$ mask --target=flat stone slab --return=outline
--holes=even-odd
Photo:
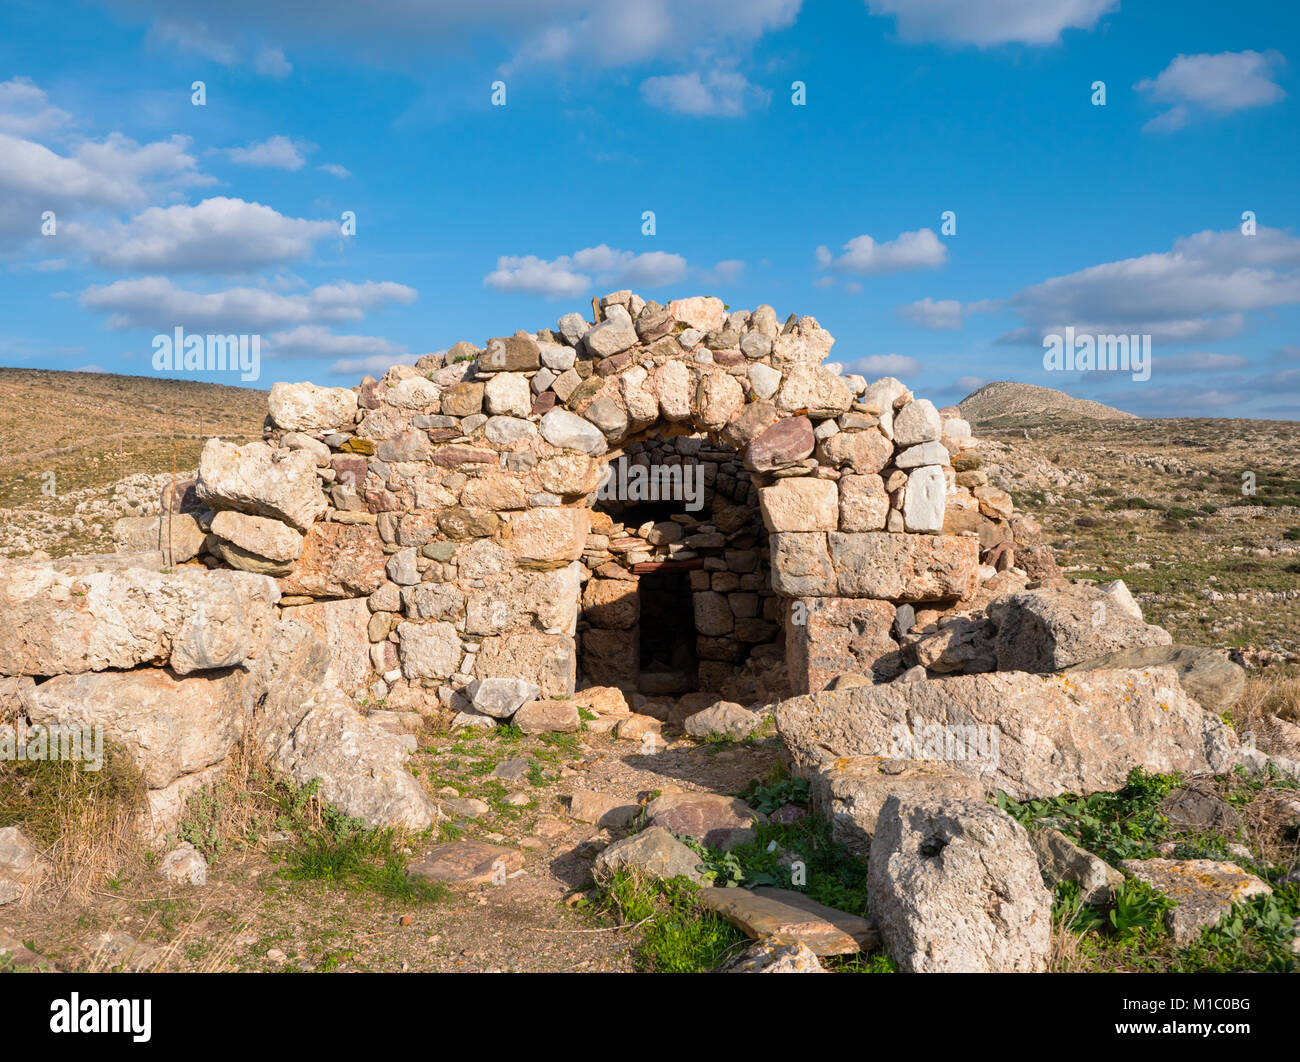
[[[1188,860],[1148,859],[1120,861],[1120,869],[1137,880],[1144,882],[1178,904],[1166,914],[1167,925],[1176,945],[1183,946],[1196,941],[1203,927],[1215,925],[1237,903],[1255,896],[1272,894],[1269,884],[1231,863],[1200,859]]]
[[[1220,714],[1233,706],[1245,692],[1246,670],[1229,659],[1224,651],[1199,646],[1177,645],[1156,645],[1118,651],[1083,663],[1067,670],[1130,668],[1171,667],[1176,671],[1183,689],[1206,710]]]
[[[852,954],[875,947],[879,941],[876,930],[866,919],[823,905],[796,891],[767,887],[760,887],[752,890],[740,888],[712,888],[702,890],[696,895],[700,903],[754,939],[771,941],[776,944],[803,943],[817,956]]]
[[[652,826],[640,832],[610,845],[596,858],[593,867],[593,875],[598,881],[607,880],[620,870],[628,870],[651,879],[662,881],[683,877],[696,883],[703,882],[699,870],[700,858],[694,851],[676,839],[666,828]]]
[[[408,865],[407,872],[408,876],[454,884],[479,885],[497,882],[523,866],[523,854],[516,850],[479,841],[465,840],[436,845],[421,859]]]
[[[755,811],[738,798],[710,793],[677,791],[664,793],[646,807],[647,825],[666,827],[672,834],[688,836],[702,844],[720,848],[728,848],[753,840],[755,836],[754,826],[766,822],[766,817]]]

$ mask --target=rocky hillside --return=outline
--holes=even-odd
[[[1135,415],[1097,402],[1075,398],[1059,390],[1009,381],[998,381],[987,384],[958,403],[963,416],[975,426],[1010,426],[1013,418],[1017,420],[1026,416],[1059,420],[1079,419],[1100,420],[1129,420],[1138,419]]]
[[[21,556],[41,548],[54,555],[112,549],[110,531],[115,517],[146,512],[140,505],[157,497],[146,477],[171,473],[174,449],[178,470],[193,473],[203,441],[214,436],[235,440],[260,438],[266,405],[265,391],[181,380],[77,372],[0,368],[0,556]]]

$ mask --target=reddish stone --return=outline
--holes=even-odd
[[[803,460],[812,454],[816,442],[811,422],[806,416],[796,416],[779,421],[759,434],[750,444],[745,453],[745,466],[754,471],[768,471]]]
[[[432,463],[444,467],[454,467],[458,465],[469,463],[486,463],[493,464],[497,462],[497,455],[490,451],[476,450],[466,446],[443,446],[435,452],[431,459]]]
[[[372,513],[389,512],[397,511],[402,507],[396,496],[387,490],[372,490],[365,493],[365,498],[368,510]]]
[[[282,595],[308,595],[319,598],[360,597],[374,592],[385,579],[385,556],[376,528],[365,524],[349,525],[327,522],[319,522],[312,525],[305,537],[303,551],[292,573],[278,581]]]
[[[366,376],[358,387],[358,405],[367,409],[375,409],[379,407],[387,390],[386,386],[372,377]]]

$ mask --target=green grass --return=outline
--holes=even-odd
[[[756,827],[754,840],[725,852],[682,836],[677,839],[700,855],[700,871],[713,887],[750,887],[768,885],[798,891],[823,904],[856,915],[867,916],[866,866],[831,840],[829,824],[819,817],[809,816],[789,825],[767,823]],[[700,972],[714,969],[750,942],[738,931],[693,900],[699,887],[681,879],[659,885],[622,871],[600,891],[595,909],[628,926],[644,922],[644,936],[633,957],[638,969],[665,972]],[[744,797],[753,803],[774,809],[788,803],[807,803],[807,784],[777,769],[745,790]],[[836,972],[891,972],[894,964],[882,953],[835,959],[823,965]]]
[[[1056,828],[1112,865],[1122,859],[1155,858],[1155,846],[1165,840],[1176,844],[1172,858],[1229,861],[1270,883],[1275,893],[1242,903],[1216,925],[1203,930],[1197,942],[1182,948],[1175,947],[1166,929],[1166,915],[1174,903],[1143,883],[1129,879],[1118,888],[1111,904],[1093,906],[1081,903],[1077,884],[1065,882],[1056,885],[1053,912],[1054,923],[1077,936],[1077,952],[1086,968],[1158,971],[1300,971],[1300,956],[1290,949],[1300,927],[1300,889],[1282,880],[1287,870],[1259,859],[1234,856],[1227,849],[1228,840],[1212,832],[1178,834],[1159,811],[1160,800],[1178,784],[1178,776],[1149,774],[1139,768],[1130,773],[1126,786],[1118,792],[1081,798],[1070,796],[1018,803],[1000,795],[997,804],[1028,828]],[[1271,774],[1255,778],[1240,770],[1227,778],[1225,800],[1241,809],[1265,788],[1290,788],[1296,784]]]
[[[614,917],[620,924],[643,927],[642,937],[633,954],[634,967],[641,972],[681,973],[700,973],[714,970],[749,944],[748,938],[718,916],[699,907],[694,898],[699,887],[682,879],[661,883],[652,882],[627,871],[619,871],[605,887],[597,908]]]
[[[288,828],[298,836],[284,856],[285,864],[278,873],[289,881],[321,881],[352,890],[376,893],[388,899],[418,902],[439,902],[450,894],[443,884],[407,876],[405,870],[409,857],[399,848],[403,837],[396,830],[367,828],[361,820],[347,817],[328,805],[319,805],[319,821],[312,821],[308,811],[317,786],[315,782],[294,793],[283,794],[281,828]]]
[[[1155,844],[1164,840],[1169,832],[1167,819],[1158,811],[1160,802],[1179,782],[1177,775],[1152,775],[1137,767],[1130,774],[1124,788],[1115,793],[1100,793],[1082,798],[1071,795],[1019,803],[999,794],[996,804],[1028,829],[1051,827],[1057,829],[1108,862],[1131,858],[1152,858]]]

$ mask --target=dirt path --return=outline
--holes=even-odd
[[[572,904],[590,887],[590,861],[611,838],[610,831],[568,817],[564,797],[579,789],[610,793],[633,803],[670,788],[733,794],[775,767],[779,755],[774,740],[757,746],[701,746],[687,740],[675,741],[656,754],[643,754],[641,744],[595,734],[517,737],[504,730],[489,734],[423,735],[411,765],[430,792],[483,801],[490,809],[479,817],[457,819],[458,836],[520,848],[524,870],[499,885],[453,887],[443,901],[401,901],[319,880],[286,880],[282,847],[269,843],[214,859],[206,886],[171,886],[143,865],[102,887],[82,903],[39,897],[29,907],[0,912],[0,933],[28,944],[62,970],[138,967],[169,970],[516,971],[630,971],[637,932],[609,928]],[[526,759],[525,776],[508,782],[492,775],[500,763]],[[511,794],[524,794],[528,802],[512,806]]]

